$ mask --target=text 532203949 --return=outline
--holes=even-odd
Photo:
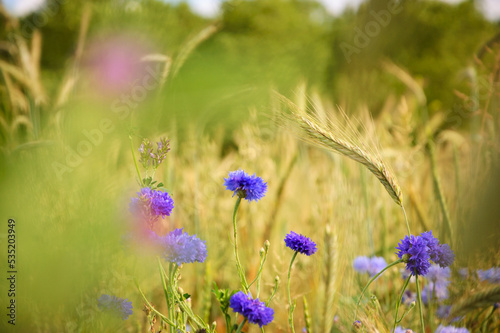
[[[8,287],[7,294],[9,301],[7,307],[8,311],[7,315],[9,324],[15,325],[16,315],[16,277],[17,273],[16,258],[16,231],[15,227],[16,223],[14,219],[8,219],[8,236],[7,249],[7,275]]]

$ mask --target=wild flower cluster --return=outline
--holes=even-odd
[[[145,169],[152,167],[155,171],[166,157],[167,154],[170,150],[170,146],[169,141],[165,138],[161,138],[159,142],[157,142],[157,147],[156,152],[153,147],[153,143],[149,139],[145,138],[142,143],[139,149],[140,155],[140,161]]]
[[[435,263],[442,267],[449,267],[453,262],[455,257],[453,252],[447,244],[440,244],[438,240],[432,235],[432,231],[425,232],[418,236],[405,236],[400,242],[396,248],[400,251],[397,252],[398,257],[404,261],[408,270],[414,275],[418,275],[425,276],[428,272],[431,265],[431,260]]]
[[[129,316],[133,314],[133,310],[132,303],[126,299],[118,298],[114,296],[103,294],[98,300],[98,307],[101,311],[109,313],[114,316],[118,317],[124,320],[128,319]]]
[[[367,272],[370,276],[374,276],[384,269],[387,265],[387,264],[384,258],[375,256],[370,258],[366,256],[359,256],[353,260],[353,268],[358,272],[362,274]]]
[[[233,310],[235,312],[242,314],[250,323],[257,324],[261,327],[266,325],[272,322],[274,318],[274,310],[266,306],[264,302],[260,302],[258,298],[254,300],[251,296],[247,295],[241,291],[239,291],[230,298],[230,306]]]

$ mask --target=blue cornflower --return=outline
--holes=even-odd
[[[265,302],[260,302],[258,298],[254,300],[249,296],[248,296],[241,291],[239,291],[230,298],[230,306],[233,310],[233,311],[241,314],[248,319],[249,323],[257,324],[261,327],[266,325],[272,322],[274,318],[274,311],[272,308],[266,307]]]
[[[441,325],[436,329],[435,333],[469,333],[469,330],[465,328],[457,328],[453,326],[445,326]]]
[[[420,275],[425,276],[430,268],[430,259],[442,267],[446,267],[452,264],[454,260],[454,254],[447,244],[441,245],[436,238],[432,236],[432,231],[423,233],[419,236],[406,236],[400,242],[396,248],[399,250],[397,254],[400,259],[403,259],[406,264],[407,270],[411,271],[412,275]]]
[[[205,242],[199,239],[195,236],[192,236],[185,232],[183,234],[183,228],[179,229],[176,229],[166,235],[158,237],[158,241],[162,249],[164,259],[169,262],[175,263],[180,266],[183,263],[204,262],[207,256],[207,250]]]
[[[359,256],[355,258],[353,262],[353,267],[357,272],[361,273],[365,273],[369,271],[371,260],[366,256]]]
[[[174,207],[174,204],[173,200],[168,193],[160,190],[153,190],[153,194],[151,198],[151,207],[154,214],[162,217],[169,216]]]
[[[430,259],[437,264],[442,267],[446,267],[450,266],[453,262],[455,257],[453,252],[447,244],[439,244],[439,240],[432,235],[432,231],[421,233],[421,237],[425,239],[429,248]]]
[[[383,257],[375,257],[369,258],[365,256],[359,256],[353,261],[353,265],[354,269],[360,273],[367,273],[371,276],[374,276],[384,269],[388,265]]]
[[[400,250],[397,254],[400,259],[403,259],[404,256],[407,256],[406,262],[407,270],[411,271],[413,275],[426,275],[428,270],[430,266],[428,249],[426,240],[420,236],[415,236],[411,235],[404,238],[396,249]]]
[[[448,298],[448,286],[450,282],[449,280],[451,273],[451,271],[449,267],[443,268],[437,265],[431,265],[427,274],[426,279],[430,282],[422,289],[422,300],[424,304],[428,304],[430,300],[434,297],[438,300],[443,300]]]
[[[421,296],[424,304],[429,304],[429,301],[434,297],[438,300],[443,300],[448,298],[448,283],[442,283],[444,284],[439,283],[429,282],[422,290]]]
[[[384,258],[382,257],[376,257],[376,256],[371,258],[370,265],[368,272],[370,276],[373,276],[377,274],[384,269],[387,265],[387,264]]]
[[[300,235],[292,231],[288,234],[287,234],[284,240],[287,247],[291,248],[293,250],[309,256],[315,253],[317,250],[316,244],[309,238],[303,235]]]
[[[451,271],[449,267],[447,267],[443,268],[437,265],[431,265],[431,266],[428,273],[426,277],[429,281],[437,283],[441,283],[448,282],[451,274]]]
[[[174,208],[174,204],[173,200],[168,193],[160,190],[153,190],[147,187],[141,189],[141,191],[137,193],[137,197],[133,198],[129,206],[131,212],[139,216],[151,227],[158,219],[160,217],[170,216],[171,212]]]
[[[249,298],[246,294],[241,291],[240,291],[236,293],[230,298],[230,306],[233,310],[235,312],[243,314],[246,310],[248,308],[249,302]]]
[[[397,326],[395,329],[394,333],[412,333],[414,332],[410,329],[405,329],[400,326]]]
[[[500,267],[494,267],[487,270],[477,270],[477,274],[480,281],[487,281],[491,283],[500,283]]]
[[[468,269],[466,268],[460,268],[458,271],[459,276],[463,279],[466,280],[468,276]]]
[[[105,311],[120,317],[125,321],[129,316],[133,314],[132,308],[132,303],[126,299],[118,298],[114,296],[103,294],[98,300],[98,307],[101,311]]]
[[[259,177],[255,175],[249,176],[245,171],[241,170],[230,172],[228,178],[225,178],[224,186],[226,186],[226,189],[234,192],[232,196],[237,195],[241,198],[250,201],[254,200],[257,201],[262,198],[263,198],[267,190],[267,184]]]
[[[448,244],[443,244],[435,248],[433,253],[431,254],[431,258],[435,263],[444,268],[449,266],[454,262],[455,256],[453,252],[450,248]]]

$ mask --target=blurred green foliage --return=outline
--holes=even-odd
[[[368,0],[355,12],[351,10],[338,17],[331,17],[320,4],[314,1],[257,0],[253,1],[230,0],[223,3],[221,15],[215,19],[221,30],[199,46],[190,57],[179,75],[162,94],[161,98],[165,105],[175,104],[175,110],[169,110],[160,122],[161,126],[171,122],[173,115],[184,120],[197,115],[214,123],[232,124],[246,114],[249,106],[267,105],[269,86],[288,94],[302,81],[331,97],[335,102],[350,108],[365,104],[376,115],[389,94],[403,94],[407,88],[380,65],[385,60],[391,60],[422,83],[431,112],[450,111],[457,102],[454,90],[469,91],[469,82],[459,74],[473,63],[475,53],[499,28],[485,20],[477,10],[473,0],[451,5],[436,1],[399,1],[400,12],[390,15],[387,24],[378,25],[380,29],[357,52],[347,57],[341,45],[346,43],[356,47],[355,38],[358,31],[366,31],[376,20],[374,14],[389,10],[392,0]],[[86,3],[92,3],[93,9],[89,34],[90,38],[109,33],[133,32],[153,45],[154,51],[172,56],[177,54],[184,43],[212,21],[193,14],[186,3],[174,5],[154,0],[131,1],[121,0],[95,0],[83,2],[68,2],[61,6],[41,29],[43,36],[42,71],[49,91],[66,68],[76,46],[82,9]],[[2,26],[1,38],[6,39],[5,27]],[[22,19],[28,22],[32,17]]]

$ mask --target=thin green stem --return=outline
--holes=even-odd
[[[240,324],[235,332],[236,333],[242,332],[241,331],[247,320],[247,318],[244,318],[244,319]]]
[[[168,292],[168,285],[166,277],[162,274],[162,270],[163,268],[159,256],[157,259],[160,270],[160,274],[161,278],[167,305],[169,316],[169,318],[173,319],[173,302],[171,299],[171,297]],[[169,331],[172,333],[175,331],[174,326],[173,328],[170,324],[169,327]]]
[[[490,320],[494,313],[496,309],[495,310],[495,306],[493,306],[490,312],[483,321],[481,325],[481,331],[482,333],[486,333],[487,331],[486,332],[488,321]]]
[[[406,279],[402,289],[396,305],[395,318],[392,332],[394,333],[396,327],[398,322],[398,314],[399,308],[401,304],[404,293],[408,285],[412,275],[410,274],[407,279]]]
[[[401,206],[404,216],[407,229],[408,235],[409,237],[411,234],[409,224],[406,212],[404,206],[405,205],[401,205]]]
[[[293,314],[295,306],[295,304],[292,304],[291,294],[290,293],[290,289],[291,271],[293,263],[298,253],[296,250],[292,257],[289,268],[287,282],[287,290],[289,302],[289,324],[291,328],[292,333],[294,333]]]
[[[231,332],[231,327],[230,322],[231,320],[229,315],[225,314],[223,315],[225,315],[226,327],[226,332]]]
[[[370,279],[366,285],[363,289],[359,298],[356,304],[356,305],[353,323],[355,320],[356,322],[357,310],[364,293],[371,283],[376,279],[388,269],[404,261],[401,259],[398,260],[392,263],[387,266],[381,271]]]
[[[138,165],[135,155],[135,152],[133,144],[132,136],[130,135],[129,134],[130,145],[134,162],[139,179],[139,184],[140,182],[141,187],[143,187],[143,183],[142,178]]]
[[[275,285],[273,289],[271,294],[266,302],[266,306],[269,306],[269,304],[273,298],[277,291],[279,284],[279,278],[280,277],[276,276],[275,281]]]
[[[169,314],[170,318],[174,318],[175,316],[175,309],[174,305],[175,303],[172,296],[173,294],[173,286],[174,280],[173,282],[172,267],[172,263],[169,263],[169,278],[168,278],[170,294],[172,298],[171,302],[172,306],[170,307],[169,308]],[[174,333],[175,333],[177,327],[172,328],[171,326],[170,328],[171,332]],[[166,278],[165,276],[164,279]]]
[[[233,223],[234,249],[234,253],[236,261],[236,264],[241,283],[245,293],[248,294],[249,290],[249,287],[243,270],[240,261],[238,253],[237,232],[236,219],[237,211],[239,206],[241,202],[241,197],[238,197],[236,202],[235,205],[233,215]]]
[[[153,307],[149,302],[140,288],[138,283],[139,282],[135,281],[136,286],[144,300],[150,309],[154,312],[163,320],[168,324],[172,326],[173,325],[175,325],[171,320],[162,314]]]
[[[256,287],[257,289],[256,298],[259,298],[260,291],[260,287],[261,277],[263,269],[264,264],[267,258],[268,251],[264,249],[264,253],[262,255],[259,268],[257,274],[256,278],[249,284],[249,288],[255,282],[257,283]]]
[[[173,297],[175,302],[178,304],[181,310],[185,312],[191,321],[193,323],[197,326],[201,328],[209,329],[209,327],[199,316],[195,315],[192,311],[186,304],[183,299],[182,301],[178,294],[177,290],[175,290],[173,282],[169,283],[169,290]],[[177,271],[178,267],[176,264],[173,264],[173,268],[171,272],[172,279],[175,280],[175,275]],[[165,270],[161,267],[162,274],[166,275]]]
[[[421,293],[418,277],[418,275],[415,275],[416,282],[417,294],[419,309],[420,318],[421,332],[425,332],[425,328],[423,314],[422,302]]]

